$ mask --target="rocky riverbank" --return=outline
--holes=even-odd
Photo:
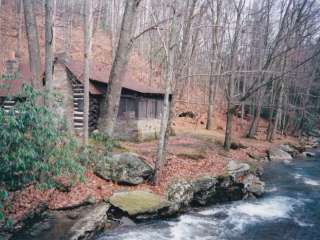
[[[99,203],[97,203],[93,200],[85,202],[83,206],[76,206],[55,211],[49,211],[45,207],[40,211],[23,220],[20,228],[11,239],[70,239],[74,240],[79,239],[91,239],[99,232],[112,227],[122,225],[129,224],[150,219],[171,217],[185,212],[189,209],[195,206],[205,206],[211,204],[227,202],[249,198],[260,197],[264,192],[264,184],[259,178],[259,171],[252,169],[247,163],[238,163],[234,161],[230,161],[223,176],[205,176],[188,181],[186,180],[178,180],[171,183],[168,187],[165,196],[161,196],[151,192],[141,190],[116,192],[110,197]],[[121,169],[121,181],[130,177],[137,179],[139,174],[145,174],[145,171],[136,172],[137,168],[123,167],[118,162],[118,169]],[[119,159],[130,156],[131,160],[141,161],[137,156],[126,153],[122,156],[117,155],[115,159]]]
[[[107,158],[102,163],[95,166],[94,172],[101,178],[124,186],[101,200],[91,197],[77,204],[73,204],[52,210],[45,205],[31,212],[15,224],[14,234],[11,239],[86,239],[93,239],[96,234],[107,229],[121,225],[130,225],[140,221],[157,218],[165,218],[175,216],[187,212],[190,208],[251,198],[261,197],[264,192],[264,184],[259,178],[263,172],[260,166],[269,161],[290,161],[293,157],[309,158],[314,156],[312,152],[307,152],[305,147],[317,147],[317,141],[303,145],[283,144],[271,147],[264,156],[255,156],[257,164],[251,165],[228,159],[228,163],[225,167],[223,173],[216,175],[204,174],[188,179],[179,178],[167,184],[165,191],[162,195],[144,186],[153,176],[153,168],[138,155],[130,153],[120,153]]]

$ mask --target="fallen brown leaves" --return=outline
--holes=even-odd
[[[202,176],[208,175],[212,176],[222,174],[229,159],[244,161],[248,161],[248,153],[256,155],[262,155],[272,145],[261,139],[252,139],[238,138],[237,140],[249,148],[237,150],[231,150],[228,154],[224,151],[222,146],[223,138],[223,131],[219,130],[213,131],[208,131],[200,127],[196,130],[190,123],[185,122],[182,126],[189,131],[184,131],[178,130],[178,136],[170,138],[168,146],[167,162],[164,168],[161,178],[161,184],[158,186],[154,186],[149,183],[145,183],[138,186],[120,186],[110,181],[106,181],[94,175],[91,171],[87,171],[85,175],[86,179],[85,182],[79,182],[72,186],[69,192],[63,192],[56,190],[40,190],[33,186],[28,187],[20,191],[10,194],[10,203],[13,205],[7,209],[7,214],[14,220],[18,220],[25,214],[32,209],[36,208],[40,203],[47,203],[50,209],[57,209],[69,206],[76,205],[89,197],[94,197],[96,201],[100,201],[109,197],[116,191],[145,190],[154,192],[163,196],[168,185],[172,180],[183,179],[193,179]],[[152,166],[154,166],[155,157],[158,141],[152,141],[141,143],[130,143],[126,142],[121,144],[128,150],[139,154]],[[188,154],[190,150],[201,153],[204,157],[198,159],[188,158]],[[240,130],[236,134],[240,136]],[[194,128],[194,132],[189,130]]]

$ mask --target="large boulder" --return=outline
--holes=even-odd
[[[259,197],[263,195],[265,191],[265,183],[260,180],[259,178],[252,174],[249,174],[244,178],[242,182],[243,182],[245,190],[247,193],[252,194],[257,197]]]
[[[288,153],[292,156],[298,156],[296,155],[300,152],[292,146],[288,144],[283,144],[279,146],[280,149]]]
[[[193,198],[194,191],[193,187],[194,187],[192,183],[188,181],[184,180],[180,180],[182,181],[176,181],[169,185],[167,189],[167,199],[172,203],[171,208],[171,212],[175,212],[180,211],[188,207]]]
[[[292,158],[292,156],[290,154],[278,147],[274,147],[268,150],[268,154],[270,161],[278,161],[291,160]]]
[[[250,170],[250,165],[246,163],[239,163],[233,160],[232,160],[228,163],[227,168],[228,175],[232,176],[235,180],[236,180],[248,174]]]
[[[135,218],[147,218],[156,216],[170,207],[170,202],[164,199],[160,196],[149,192],[143,191],[133,191],[131,192],[120,192],[114,194],[110,197],[109,202],[111,206],[122,211],[130,217]]]
[[[212,198],[213,200],[215,193],[216,195],[216,186],[218,183],[218,181],[216,177],[202,177],[198,179],[197,179],[192,182],[193,190],[193,197],[192,202],[196,204],[202,205],[206,205]]]
[[[167,192],[167,196],[168,200],[172,203],[171,209],[174,211],[179,212],[183,211],[192,205],[197,206],[204,206],[210,204],[227,202],[242,199],[245,195],[244,186],[239,178],[237,183],[232,176],[228,175],[229,176],[225,176],[213,177],[214,176],[203,177],[190,181],[183,180],[178,182],[175,182],[168,187]]]
[[[243,185],[240,180],[240,176],[236,182],[233,176],[227,175],[229,176],[210,177],[200,178],[193,181],[194,191],[194,195],[193,199],[191,203],[194,205],[202,205],[202,206],[211,204],[222,203],[233,201],[240,200],[244,197]]]
[[[71,228],[68,234],[68,239],[72,240],[89,239],[98,231],[104,228],[104,226],[107,220],[107,212],[110,206],[109,204],[103,203],[98,204],[100,205],[95,206],[91,209],[87,213],[84,217],[80,218]]]
[[[105,161],[101,162],[97,165],[95,169],[95,173],[100,177],[106,180],[111,180],[119,184],[136,185],[143,183],[147,179],[151,179],[154,173],[152,167],[150,166],[137,155],[132,153],[122,153],[120,154],[116,154],[112,156],[105,159]]]

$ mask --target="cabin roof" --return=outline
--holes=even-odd
[[[109,78],[111,70],[111,64],[106,64],[93,62],[91,63],[90,78],[91,82],[90,91],[93,94],[103,94],[104,90],[95,83],[109,84]],[[125,74],[123,83],[122,87],[133,91],[145,94],[159,94],[163,95],[164,93],[163,89],[156,87],[149,86],[143,83],[134,77],[131,71],[127,70]],[[65,64],[67,68],[71,71],[80,82],[83,82],[83,73],[84,65],[82,61],[69,60]]]
[[[8,80],[0,78],[0,97],[9,96],[17,96],[21,92],[23,84],[31,84],[32,74],[30,69],[29,64],[23,63],[19,63],[19,73],[16,79],[12,79]],[[106,92],[106,87],[109,81],[109,77],[111,70],[111,65],[102,63],[92,62],[91,66],[90,75],[90,93],[94,95],[100,95]],[[148,94],[163,95],[164,93],[163,89],[159,87],[155,87],[149,86],[142,82],[134,76],[130,70],[125,73],[123,85],[123,88],[144,94]],[[65,62],[59,60],[55,63],[62,63],[68,70],[74,74],[77,79],[81,82],[83,82],[83,72],[84,66],[82,61],[69,60]],[[44,66],[42,66],[42,73],[44,73]]]

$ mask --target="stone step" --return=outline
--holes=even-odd
[[[74,116],[73,119],[79,121],[83,121],[84,119],[84,117],[80,117]]]
[[[73,91],[75,95],[76,94],[84,94],[84,90],[82,90],[78,89],[80,90],[75,90]]]
[[[16,104],[16,101],[10,100],[5,100],[3,103],[3,105],[11,105],[12,106]]]
[[[3,107],[5,110],[9,110],[13,108],[13,106],[4,105]]]
[[[9,113],[10,111],[10,109],[4,109],[5,114],[6,113]],[[18,112],[20,111],[15,111],[16,114],[20,113]]]
[[[83,115],[83,111],[76,111],[75,109],[74,114]]]
[[[81,124],[81,126],[82,126],[84,122],[83,119],[74,119],[73,122],[74,120],[74,124]]]
[[[73,92],[76,93],[80,92],[83,93],[84,91],[84,89],[73,89]]]

